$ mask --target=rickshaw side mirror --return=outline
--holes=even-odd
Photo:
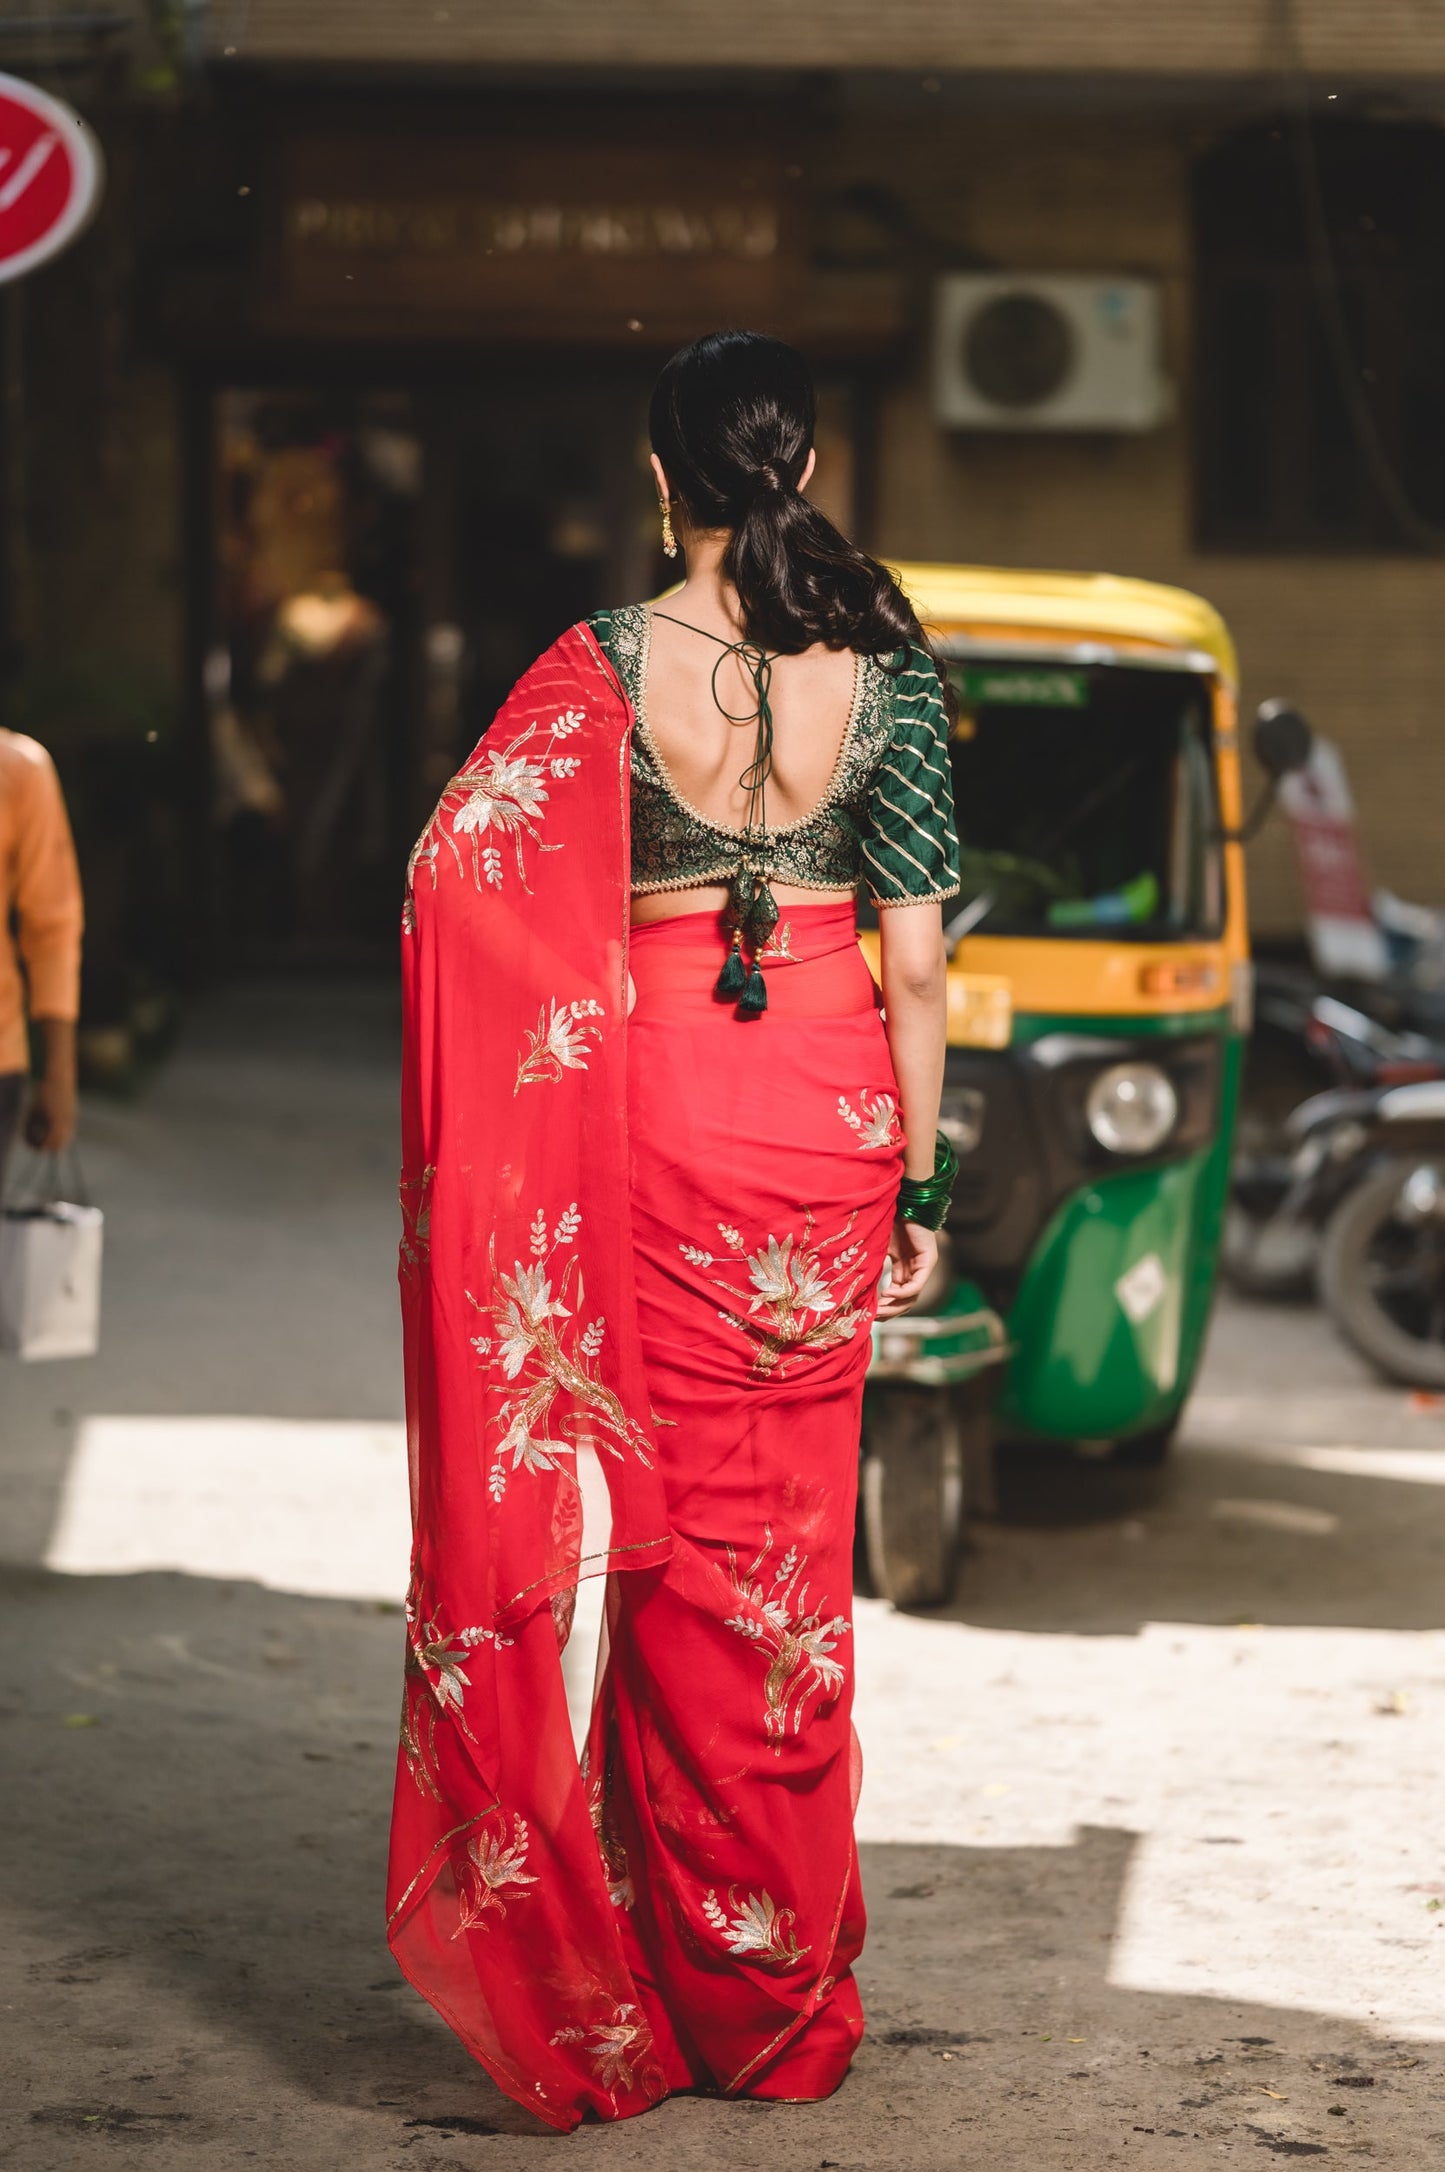
[[[1254,753],[1261,766],[1275,782],[1306,767],[1310,759],[1314,736],[1310,725],[1300,712],[1284,700],[1275,697],[1262,703],[1257,710],[1253,730]]]

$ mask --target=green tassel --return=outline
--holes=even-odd
[[[741,998],[748,984],[748,973],[743,961],[738,943],[736,939],[715,985],[715,994],[721,998]]]
[[[738,1000],[739,1011],[751,1016],[762,1013],[768,1007],[768,997],[764,974],[755,962],[746,977],[746,983]]]

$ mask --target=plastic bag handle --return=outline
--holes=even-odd
[[[6,1206],[11,1208],[42,1207],[60,1202],[68,1190],[72,1204],[88,1207],[92,1204],[76,1144],[74,1140],[61,1152],[25,1147],[30,1160],[29,1179],[7,1187]],[[66,1169],[73,1170],[73,1183],[66,1187]]]

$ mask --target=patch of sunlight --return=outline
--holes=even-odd
[[[222,1416],[106,1416],[83,1419],[44,1563],[50,1570],[79,1576],[169,1571],[222,1580],[246,1580],[300,1595],[400,1602],[406,1591],[410,1545],[406,1439],[401,1423]],[[575,1741],[585,1737],[601,1640],[605,1577],[593,1576],[580,1583],[572,1634],[564,1658],[564,1676]],[[606,1549],[611,1516],[606,1481],[593,1450],[579,1453],[586,1555]]]
[[[859,1839],[997,1849],[1072,1846],[1083,1826],[1121,1829],[1138,1836],[1119,1903],[1109,1979],[1128,1988],[1248,2001],[1346,2017],[1386,2031],[1445,2039],[1445,1918],[1429,1904],[1440,1890],[1438,1784],[1445,1710],[1445,1633],[1144,1623],[1137,1635],[1030,1634],[899,1615],[877,1601],[857,1602],[857,1723],[865,1757]]]
[[[1247,1523],[1263,1528],[1317,1536],[1331,1536],[1338,1530],[1341,1518],[1336,1514],[1291,1502],[1263,1499],[1221,1498],[1210,1501],[1209,1512],[1215,1520]]]
[[[1215,1438],[1190,1438],[1186,1445],[1188,1453],[1229,1455],[1243,1460],[1345,1476],[1371,1478],[1403,1483],[1445,1485],[1445,1449],[1369,1447],[1346,1444],[1266,1443]]]
[[[224,1416],[102,1416],[82,1420],[44,1565],[57,1572],[90,1575],[166,1570],[219,1579],[247,1579],[278,1590],[325,1597],[400,1600],[406,1589],[410,1541],[406,1441],[401,1423]]]

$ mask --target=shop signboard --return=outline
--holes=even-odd
[[[269,256],[259,284],[262,315],[299,331],[371,330],[387,338],[445,337],[450,332],[524,341],[674,342],[702,323],[772,321],[803,273],[795,189],[774,146],[744,141],[723,152],[671,135],[592,142],[479,130],[469,139],[438,132],[424,139],[398,124],[394,134],[362,138],[340,129],[283,138],[261,189]]]
[[[0,282],[18,278],[63,249],[84,227],[100,198],[104,167],[98,145],[86,125],[70,107],[21,78],[0,73]]]

